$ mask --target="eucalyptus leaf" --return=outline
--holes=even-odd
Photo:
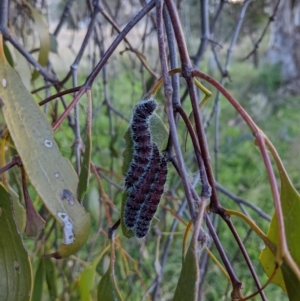
[[[11,54],[10,50],[6,44],[4,42],[3,46],[4,48],[4,52],[7,60],[13,69],[14,66],[14,63],[13,58]]]
[[[79,177],[78,192],[78,199],[83,202],[83,199],[88,187],[90,172],[91,157],[92,145],[92,139],[88,130],[84,140],[85,150],[82,162],[81,164],[81,168]]]
[[[197,251],[192,240],[190,244],[182,266],[182,268],[175,292],[174,296],[173,301],[194,301],[198,300],[198,295],[199,279],[200,281],[199,274],[199,264],[198,260]]]
[[[44,258],[45,271],[46,277],[46,281],[49,293],[51,300],[56,300],[57,296],[57,283],[56,268],[51,258]]]
[[[80,294],[80,300],[83,301],[90,301],[91,299],[90,293],[94,286],[95,278],[95,272],[96,274],[95,267],[92,265],[94,264],[88,264],[87,268],[86,266],[85,268],[81,274],[80,279],[78,283],[78,286]]]
[[[92,300],[90,294],[94,286],[95,279],[96,273],[96,269],[100,261],[101,260],[108,249],[109,245],[107,248],[103,250],[99,256],[91,263],[90,263],[86,266],[81,274],[80,279],[78,283],[78,286],[80,294],[80,300],[83,301],[88,301]]]
[[[32,292],[32,272],[29,257],[23,245],[21,237],[18,231],[13,217],[11,200],[10,200],[8,192],[0,182],[0,262],[0,300],[11,301],[25,301],[30,300]]]
[[[29,8],[29,9],[31,13],[31,16],[35,24],[38,34],[40,43],[38,59],[39,64],[44,67],[47,66],[50,49],[50,37],[47,24],[44,19],[44,18],[40,13],[40,12],[33,7],[28,1],[24,0],[21,1]],[[38,78],[39,74],[40,73],[36,70],[35,69],[32,75],[32,80],[34,80]]]
[[[114,234],[112,234],[111,242],[110,255],[110,263],[108,268],[106,272],[102,277],[98,285],[98,289],[97,298],[98,301],[123,301],[123,299],[121,295],[117,286],[117,284],[115,276],[115,245]]]
[[[98,301],[123,301],[123,300],[117,287],[114,275],[114,274],[109,267],[107,272],[102,277],[98,286]]]
[[[14,68],[14,69],[19,75],[24,85],[29,92],[31,88],[31,71],[29,63],[23,55],[17,51],[15,51],[16,61],[16,65]]]
[[[9,186],[8,187],[9,192],[12,203],[13,215],[19,232],[22,233],[24,232],[26,223],[26,211],[22,204],[20,202],[20,198],[18,194]]]
[[[284,219],[285,233],[288,245],[289,251],[299,268],[300,264],[300,247],[299,249],[300,234],[299,230],[300,226],[299,211],[300,213],[300,198],[299,194],[295,189],[290,180],[279,158],[275,158],[280,174],[281,184],[280,199]],[[288,295],[290,301],[298,301],[300,294],[300,281],[284,260],[281,268],[277,273],[272,282],[280,286]],[[275,267],[275,255],[266,247],[261,253],[259,259],[265,272],[270,277]],[[271,221],[267,236],[276,245],[278,245],[278,226],[275,214]]]
[[[62,156],[54,139],[53,131],[46,117],[29,92],[27,91],[17,73],[12,69],[6,60],[3,52],[2,43],[2,36],[0,35],[0,105],[7,126],[28,177],[31,183],[41,198],[46,207],[63,228],[63,244],[60,248],[53,256],[57,258],[66,257],[78,251],[88,238],[90,226],[90,218],[77,199],[77,194],[78,178],[74,170],[69,161]]]
[[[37,270],[35,275],[34,282],[33,292],[32,297],[32,301],[38,301],[42,300],[43,292],[43,286],[45,278],[45,259],[41,258],[39,262]]]

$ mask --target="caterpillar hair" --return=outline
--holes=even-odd
[[[163,155],[159,155],[159,161],[158,168],[156,172],[155,178],[152,184],[149,192],[143,204],[139,213],[135,227],[135,234],[137,238],[141,238],[145,237],[148,233],[150,226],[152,220],[156,211],[162,195],[164,190],[164,186],[167,178],[167,165],[168,159]]]
[[[145,172],[149,164],[152,153],[152,140],[150,131],[149,126],[149,119],[157,107],[156,103],[154,99],[147,99],[149,100],[144,100],[137,104],[134,111],[130,126],[133,143],[133,154],[130,166],[126,175],[125,180],[125,189],[130,192],[137,185]]]
[[[157,167],[159,165],[160,159],[159,151],[156,144],[152,143],[153,152],[152,155],[149,166],[146,171],[144,177],[141,178],[136,185],[134,190],[131,191],[125,203],[124,216],[124,220],[125,224],[128,229],[133,229],[136,225],[136,221],[139,215],[142,205],[149,194],[152,185],[156,177]]]

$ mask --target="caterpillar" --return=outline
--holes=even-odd
[[[159,151],[156,145],[153,142],[151,146],[153,150],[149,165],[142,180],[135,185],[135,189],[130,192],[125,204],[124,215],[124,220],[125,224],[128,229],[134,229],[136,225],[136,221],[140,212],[142,205],[149,194],[152,185],[155,180],[158,166],[160,162],[160,158]]]
[[[141,179],[149,164],[152,154],[152,141],[150,132],[149,127],[149,119],[155,110],[157,106],[155,100],[151,99],[141,101],[135,108],[130,126],[133,143],[133,155],[130,166],[126,175],[125,180],[125,189],[130,192],[132,189],[136,190]]]
[[[141,238],[145,237],[148,233],[150,226],[152,220],[156,211],[162,195],[164,190],[164,186],[167,178],[167,163],[168,161],[165,155],[158,155],[158,167],[156,172],[155,177],[148,194],[145,196],[145,200],[140,210],[136,223],[134,230],[137,238]]]
[[[130,125],[131,135],[133,142],[133,154],[129,169],[125,177],[125,188],[128,192],[128,196],[125,202],[124,211],[124,223],[127,229],[133,230],[136,237],[141,238],[145,237],[148,233],[151,222],[156,211],[163,191],[167,175],[167,159],[165,155],[160,155],[158,147],[152,140],[149,120],[156,108],[156,102],[152,99],[142,101],[135,107]]]

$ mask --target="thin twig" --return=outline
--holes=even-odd
[[[228,190],[220,184],[217,182],[215,182],[216,188],[221,192],[230,198],[238,204],[242,204],[247,206],[253,210],[260,216],[270,222],[271,221],[271,217],[267,214],[260,208],[254,204],[253,204],[250,202],[239,197]]]
[[[248,59],[253,55],[256,54],[257,50],[265,35],[266,34],[269,27],[271,23],[275,20],[275,16],[276,14],[281,0],[278,0],[273,11],[272,15],[270,16],[266,25],[262,32],[261,36],[260,37],[254,45],[254,47],[252,51],[244,58],[242,60],[244,61]]]
[[[62,15],[56,28],[53,34],[53,35],[57,37],[63,25],[63,24],[69,15],[69,12],[71,8],[74,1],[75,0],[68,0],[64,8]]]
[[[202,0],[200,1],[201,11],[201,27],[202,33],[200,45],[197,52],[196,56],[193,59],[193,63],[198,66],[199,60],[200,62],[203,56],[208,42],[210,38],[209,18],[208,1],[209,0]]]
[[[43,75],[45,79],[46,80],[52,83],[57,83],[58,79],[47,71],[44,67],[39,64],[18,40],[11,34],[9,29],[8,26],[8,5],[9,1],[7,0],[3,0],[1,1],[0,2],[0,31],[5,39],[9,41],[26,59],[30,64],[32,64],[35,69],[39,71],[39,73]]]
[[[227,271],[232,283],[233,287],[238,290],[242,290],[242,283],[238,280],[225,252],[220,241],[219,240],[218,236],[211,222],[208,214],[207,213],[205,219],[209,231],[215,244],[218,251]]]
[[[13,157],[12,158],[12,159],[8,164],[1,168],[0,169],[0,174],[1,174],[6,171],[10,169],[11,168],[16,165],[20,165],[21,163],[19,156],[15,156]]]
[[[247,252],[245,247],[238,234],[234,226],[231,221],[231,220],[224,216],[222,216],[222,217],[227,224],[233,235],[243,255],[247,265],[251,273],[255,283],[258,290],[260,290],[261,285],[259,280],[252,263]],[[259,295],[260,294],[263,301],[266,301],[267,299],[264,292],[263,291],[259,291]]]
[[[157,31],[158,39],[159,53],[162,70],[164,81],[164,92],[166,99],[166,107],[168,119],[170,127],[170,133],[172,138],[177,159],[177,161],[185,192],[188,201],[189,207],[190,212],[192,220],[195,221],[196,216],[195,214],[189,182],[180,146],[178,139],[176,127],[173,111],[172,95],[173,91],[172,89],[171,80],[168,71],[166,55],[165,50],[165,45],[163,31],[163,18],[162,16],[163,4],[162,0],[157,0]]]
[[[78,92],[72,102],[64,112],[57,120],[53,126],[53,130],[56,130],[65,118],[70,112],[88,88],[90,89],[95,79],[103,67],[117,47],[127,34],[155,5],[155,0],[152,0],[132,19],[118,36],[108,49],[97,65],[87,79],[85,83]]]

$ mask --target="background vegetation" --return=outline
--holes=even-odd
[[[135,1],[60,1],[49,3],[42,1],[5,1],[0,6],[0,31],[3,36],[0,70],[2,85],[0,92],[1,160],[1,199],[0,223],[3,232],[18,225],[10,239],[0,233],[1,251],[0,278],[6,279],[8,292],[0,297],[4,300],[111,300],[210,300],[240,300],[258,290],[238,244],[221,212],[209,212],[210,201],[202,199],[205,180],[199,178],[199,166],[195,157],[196,151],[187,133],[187,123],[177,116],[177,135],[187,173],[176,167],[176,160],[180,161],[171,139],[165,142],[168,152],[176,159],[169,163],[168,181],[153,224],[146,239],[127,238],[118,227],[113,240],[109,239],[111,233],[110,228],[120,219],[124,176],[122,168],[126,143],[124,138],[134,107],[163,74],[157,15],[154,5]],[[279,13],[278,6],[269,5],[266,1],[229,2],[217,1],[176,1],[187,47],[193,66],[219,81],[235,98],[274,144],[296,190],[300,189],[299,164],[299,95],[282,71],[283,65],[269,60],[270,40],[274,34],[267,22]],[[209,163],[215,178],[218,193],[217,197],[222,207],[241,212],[253,219],[258,227],[267,234],[274,211],[270,182],[262,156],[251,132],[241,116],[217,89],[204,81],[200,82],[213,93],[200,111],[211,161],[204,161],[204,165]],[[38,141],[38,134],[24,130],[28,128],[44,133],[35,106],[18,119],[7,103],[15,101],[22,106],[22,98],[31,99],[25,92],[25,86],[37,104],[56,94],[53,99],[42,106],[42,110],[54,131],[54,138],[62,156],[68,158],[78,175],[82,173],[74,202],[81,201],[84,209],[90,216],[90,228],[87,214],[82,213],[84,223],[79,217],[76,221],[80,245],[64,250],[63,224],[56,214],[69,198],[58,193],[53,195],[40,193],[38,176],[33,180],[36,167],[27,167],[41,160],[56,164],[61,157],[52,157],[43,149],[22,141]],[[191,232],[186,230],[191,218],[188,194],[178,174],[195,187],[199,198],[208,205],[204,218],[210,219],[231,267],[243,288],[229,279],[209,254],[209,250],[223,266],[225,257],[218,251],[205,222]],[[266,244],[243,219],[232,216],[231,221],[249,256],[261,286],[269,280],[258,259]],[[168,55],[168,70],[182,66],[182,59],[172,47],[172,34],[168,30],[177,23],[170,20],[170,0],[164,6],[165,49]],[[253,296],[250,300],[297,300],[299,289],[286,293],[276,284],[270,283],[261,295]],[[175,98],[180,97],[183,110],[189,116],[193,110],[184,75],[172,82]],[[159,106],[157,113],[169,129],[167,97],[162,86],[155,97]],[[145,7],[149,11],[125,38],[119,32]],[[122,42],[110,55],[105,56],[116,37],[121,37]],[[65,110],[73,99],[80,100],[69,115]],[[192,233],[200,232],[202,236],[194,250]],[[197,90],[198,104],[205,96],[202,90]],[[181,283],[180,275],[185,268],[189,272]],[[295,287],[299,286],[299,277],[295,279],[289,281]],[[1,220],[2,212],[15,219]],[[5,264],[11,263],[12,272],[5,272]],[[275,167],[275,174],[280,187],[280,174]],[[184,260],[183,247],[189,250]],[[299,255],[294,258],[299,267]],[[12,290],[20,292],[18,296],[13,295]],[[13,68],[20,77],[14,77]],[[71,87],[80,87],[66,93]],[[4,257],[16,250],[10,258]],[[35,210],[28,205],[31,200]],[[61,124],[59,117],[66,117]]]

